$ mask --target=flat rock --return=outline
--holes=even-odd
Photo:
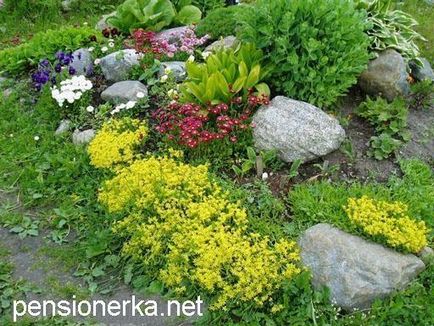
[[[173,28],[165,30],[164,30],[156,34],[155,38],[158,40],[166,40],[170,43],[178,41],[186,31],[189,27],[187,26],[182,26],[180,27]]]
[[[135,66],[139,64],[140,55],[136,51],[132,49],[127,49],[112,53],[106,56],[101,59],[100,64],[101,68],[106,80],[114,82],[120,81],[127,80],[130,70]]]
[[[82,48],[73,52],[73,61],[70,65],[70,67],[73,67],[76,71],[76,75],[83,75],[88,76],[92,75],[93,71],[93,61],[92,56],[88,49]]]
[[[318,224],[305,231],[299,240],[302,262],[312,271],[312,282],[314,287],[319,289],[325,286],[330,289],[332,302],[346,310],[361,309],[369,308],[374,300],[384,298],[396,290],[402,289],[425,268],[424,263],[416,256],[409,254],[403,254],[342,231],[328,224]]]
[[[271,101],[270,105],[261,107],[255,114],[253,118],[253,123],[254,127],[253,131],[255,146],[260,150],[277,150],[281,159],[287,162],[292,162],[299,159],[305,162],[325,155],[339,148],[341,143],[345,138],[345,131],[340,125],[337,119],[327,114],[318,108],[310,104],[303,102],[294,100],[281,96],[277,96]]]
[[[163,62],[161,63],[161,67],[159,73],[159,78],[164,75],[166,74],[166,70],[169,69],[173,75],[173,78],[174,76],[176,82],[181,82],[186,79],[186,73],[185,62],[179,61],[172,61],[170,62]]]
[[[367,69],[361,75],[359,79],[359,84],[363,91],[372,96],[381,96],[390,101],[399,96],[409,94],[410,90],[409,84],[407,80],[408,74],[406,68],[406,64],[402,56],[396,51],[392,49],[389,49],[379,53],[378,58],[370,61]]]
[[[82,131],[76,130],[75,130],[72,136],[73,143],[76,145],[81,145],[88,144],[95,136],[95,130],[91,129],[90,129]]]
[[[142,92],[146,97],[148,93],[147,87],[139,81],[134,81],[130,80],[128,81],[124,81],[118,82],[112,85],[105,90],[101,93],[101,97],[104,101],[108,101],[118,103],[124,103],[130,101],[136,101],[140,99],[137,97],[137,93]]]
[[[226,37],[221,39],[214,42],[208,46],[206,47],[204,52],[213,52],[217,50],[222,49],[226,50],[227,49],[233,49],[237,47],[240,43],[238,39],[234,36],[228,36]]]
[[[418,81],[429,80],[434,81],[434,72],[430,64],[427,59],[423,58],[421,58],[421,60],[423,64],[422,66],[417,65],[414,61],[410,61],[409,65],[411,69],[411,73],[414,78]]]

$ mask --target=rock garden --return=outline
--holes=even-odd
[[[431,0],[260,0],[238,1],[210,0],[0,0],[0,325],[434,325],[434,256],[433,252],[434,202],[434,5]],[[133,296],[161,303],[160,310],[171,300],[204,300],[203,313],[173,317],[157,311],[149,316],[38,316],[30,311],[14,321],[15,300],[120,300]]]

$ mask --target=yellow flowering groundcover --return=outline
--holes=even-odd
[[[99,168],[111,168],[120,163],[127,163],[133,161],[135,149],[146,137],[148,132],[147,126],[142,122],[136,119],[126,118],[117,120],[113,119],[105,123],[102,128],[97,134],[90,144],[88,149],[91,159],[91,164]]]
[[[391,247],[405,250],[409,252],[418,253],[427,245],[427,237],[429,230],[426,226],[424,221],[417,221],[411,218],[407,215],[408,207],[404,204],[400,202],[395,202],[377,201],[366,196],[359,198],[349,198],[347,206],[344,208],[349,218],[354,225],[362,229],[368,235],[381,238]]]
[[[181,163],[171,157],[151,157],[135,161],[129,166],[118,168],[113,179],[106,181],[99,195],[99,200],[112,212],[125,213],[126,217],[117,222],[113,229],[116,233],[128,239],[123,245],[123,254],[131,257],[144,265],[147,270],[157,271],[159,280],[179,294],[185,294],[189,288],[199,289],[214,297],[211,309],[224,308],[228,302],[238,300],[262,305],[267,301],[271,301],[272,294],[279,289],[285,280],[290,280],[301,271],[298,265],[300,257],[295,242],[284,240],[272,241],[268,238],[248,230],[248,218],[245,210],[237,203],[230,202],[227,195],[209,178],[207,165],[193,166]]]

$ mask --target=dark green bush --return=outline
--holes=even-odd
[[[208,15],[208,13],[215,9],[224,7],[227,1],[223,0],[191,0],[192,4],[199,8],[202,12],[203,16]],[[178,0],[178,2],[182,2],[184,0]]]
[[[355,9],[352,1],[331,0],[318,1],[314,0],[276,0],[272,1],[264,0],[258,0],[253,4],[248,6],[238,14],[240,21],[240,26],[238,35],[241,40],[254,43],[266,53],[266,61],[271,64],[272,70],[269,80],[275,91],[291,97],[321,106],[326,106],[334,103],[339,96],[343,95],[350,86],[356,83],[357,77],[365,68],[369,59],[368,48],[370,42],[364,31],[366,27],[366,13]]]
[[[95,30],[88,28],[80,28],[66,27],[55,30],[48,30],[44,32],[37,33],[31,40],[16,47],[4,49],[5,50],[0,51],[0,72],[15,73],[19,73],[24,71],[28,68],[35,65],[43,58],[53,59],[56,52],[60,50],[75,50],[85,45],[90,43],[91,36],[95,35]]]
[[[237,13],[242,11],[245,6],[231,6],[224,8],[219,8],[212,11],[197,25],[196,31],[199,36],[202,36],[206,34],[210,35],[214,39],[231,35],[235,35],[238,24],[237,17],[236,19]]]

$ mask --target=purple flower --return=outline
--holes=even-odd
[[[56,63],[55,70],[58,74],[59,73],[61,72],[62,68],[61,64],[59,62],[57,65]]]
[[[58,51],[56,54],[56,58],[61,61],[62,60],[64,59],[65,55],[66,54],[62,51]]]
[[[41,61],[40,64],[42,67],[48,67],[50,63],[47,59],[45,59]]]
[[[76,72],[75,67],[74,69],[71,65],[69,68],[69,73],[70,75],[74,75]]]

